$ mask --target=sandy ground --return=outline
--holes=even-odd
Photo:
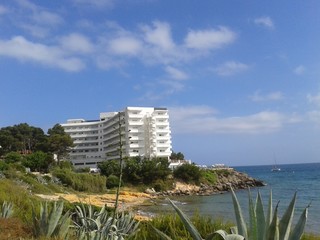
[[[109,207],[114,207],[116,196],[117,195],[109,193],[103,194],[85,194],[87,193],[71,194],[57,193],[53,195],[48,195],[38,194],[36,195],[44,199],[55,201],[60,200],[58,199],[63,199],[72,203],[82,203],[91,204],[97,206],[102,206],[106,205]],[[121,191],[119,197],[119,208],[122,210],[132,210],[136,207],[146,204],[150,204],[150,201],[154,198],[151,194],[144,193]],[[148,218],[144,216],[137,214],[136,217],[139,220],[148,220]]]

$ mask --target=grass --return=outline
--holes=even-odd
[[[160,239],[153,229],[152,226],[158,229],[173,239],[186,240],[192,240],[191,236],[183,224],[180,218],[175,214],[164,214],[166,215],[161,215],[154,218],[149,222],[143,222],[140,224],[140,228],[138,232],[133,236],[128,239],[133,240],[142,240],[153,239],[155,240]],[[195,213],[191,219],[191,220],[203,237],[217,230],[222,229],[231,229],[229,228],[234,225],[229,222],[225,222],[221,219],[214,220],[210,217],[204,216],[199,215],[201,214]]]
[[[18,218],[24,221],[25,222],[31,221],[32,209],[32,205],[38,206],[40,202],[39,198],[36,197],[30,194],[30,192],[25,185],[21,184],[21,182],[14,181],[9,179],[1,179],[0,182],[0,203],[5,202],[3,201],[11,202],[13,205],[14,210],[13,215],[13,216]]]

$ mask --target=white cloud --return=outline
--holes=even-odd
[[[0,15],[1,15],[5,14],[9,12],[8,8],[7,8],[4,6],[0,5]]]
[[[235,41],[236,37],[236,34],[226,27],[219,27],[218,29],[198,30],[190,30],[185,39],[185,44],[187,48],[198,49],[204,50],[217,49],[222,47]]]
[[[165,69],[165,70],[171,79],[172,78],[178,80],[183,80],[188,79],[188,75],[184,72],[176,68],[169,66],[168,65]]]
[[[259,112],[251,115],[221,118],[217,118],[215,109],[204,106],[195,106],[189,107],[169,108],[171,124],[176,133],[208,134],[226,133],[231,134],[237,133],[248,134],[252,134],[267,133],[277,131],[286,123],[290,123],[290,118],[278,112],[266,111]]]
[[[279,91],[275,92],[273,92],[263,95],[260,94],[260,91],[256,91],[251,97],[250,95],[250,99],[255,102],[270,101],[278,101],[283,99],[284,98],[283,93]]]
[[[217,73],[218,75],[225,76],[229,76],[237,74],[248,70],[250,66],[243,63],[233,61],[229,61],[213,69],[213,71]]]
[[[272,29],[274,28],[274,24],[271,18],[267,16],[263,17],[262,17],[254,19],[254,23],[257,25],[266,27],[267,28]]]
[[[28,15],[34,22],[35,23],[41,25],[45,25],[54,26],[62,23],[63,21],[62,17],[59,15],[55,13],[45,10],[39,6],[27,0],[17,0],[18,3],[23,9],[28,10],[29,10],[33,13],[31,14],[25,14]]]
[[[50,25],[57,25],[63,22],[63,19],[57,14],[46,11],[41,10],[41,11],[34,12],[33,16],[32,17],[37,23],[43,25],[43,24]]]
[[[49,46],[42,44],[30,42],[21,36],[17,36],[7,41],[0,40],[0,56],[4,56],[9,57],[23,61],[31,61],[42,64],[47,66],[56,67],[68,71],[78,71],[82,70],[85,66],[83,62],[78,58],[74,57],[70,57],[65,54],[63,50],[55,46]]]
[[[62,47],[67,50],[70,51],[78,53],[89,53],[93,51],[94,50],[94,46],[93,45],[87,37],[81,34],[76,33],[72,33],[68,35],[60,38],[59,40]]]
[[[113,0],[74,0],[72,1],[76,4],[80,4],[84,6],[91,6],[99,8],[102,7],[111,7],[113,6],[115,1]]]
[[[309,102],[310,103],[314,104],[320,107],[320,93],[317,94],[319,95],[313,95],[309,94],[308,93],[307,98]]]
[[[33,24],[21,24],[20,27],[24,29],[30,34],[35,37],[40,38],[44,38],[48,36],[49,32],[48,28],[42,26],[38,26]]]
[[[320,126],[320,111],[315,110],[313,111],[309,111],[307,114],[307,115],[311,121],[315,123],[315,124]]]
[[[112,39],[109,43],[109,49],[114,53],[120,55],[135,55],[139,53],[142,47],[141,42],[137,39],[133,37],[119,37]]]
[[[166,96],[171,95],[177,92],[182,91],[185,87],[185,86],[182,82],[178,81],[170,80],[161,80],[159,83],[162,85],[166,86],[166,87],[161,94],[162,96]]]
[[[300,65],[294,69],[294,73],[298,75],[302,75],[305,71],[306,70],[304,66],[302,65]]]
[[[144,39],[146,42],[151,44],[164,50],[168,50],[173,49],[175,45],[172,39],[171,34],[171,29],[169,24],[164,22],[156,21],[154,22],[153,23],[153,27],[147,26],[143,26],[142,29],[144,31],[145,35]]]

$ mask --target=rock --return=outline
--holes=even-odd
[[[208,185],[201,182],[199,186],[192,184],[188,184],[181,182],[175,182],[175,188],[171,191],[165,191],[161,193],[161,196],[173,196],[194,195],[210,195],[219,193],[223,193],[229,191],[231,187],[236,190],[237,189],[245,189],[253,187],[259,187],[267,185],[259,180],[250,177],[246,174],[236,171],[232,169],[222,171],[218,174],[218,178],[215,185]]]

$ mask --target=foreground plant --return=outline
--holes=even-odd
[[[41,203],[40,208],[40,212],[39,217],[36,213],[34,208],[32,212],[33,224],[33,233],[35,237],[44,237],[48,238],[51,237],[58,237],[63,239],[67,239],[68,232],[70,225],[71,220],[70,216],[68,212],[62,215],[63,209],[63,202],[55,202],[50,210],[49,209],[47,202],[45,202],[44,207]]]
[[[169,199],[168,200],[175,210],[182,221],[184,225],[194,240],[204,240],[199,232],[187,216]],[[209,234],[205,239],[206,240],[210,240],[215,239],[216,236],[220,236],[222,238],[226,240],[244,240],[244,237],[240,235],[232,233],[233,234],[228,234],[226,231],[222,230],[218,230],[213,233]],[[161,239],[166,240],[172,240],[169,236],[157,229],[153,227],[153,228]]]
[[[294,213],[295,208],[296,196],[296,192],[294,195],[290,203],[281,219],[279,221],[278,214],[278,208],[279,202],[273,210],[272,203],[272,192],[270,192],[268,207],[267,212],[265,213],[260,192],[258,192],[255,204],[249,190],[249,224],[247,225],[243,217],[242,210],[233,189],[231,189],[233,203],[236,217],[237,227],[234,229],[236,234],[237,233],[245,237],[245,239],[252,240],[266,240],[270,239],[275,240],[297,240],[301,239],[307,219],[308,209],[310,205],[305,208],[293,230],[291,230],[292,221]]]
[[[11,216],[13,213],[13,207],[12,203],[4,201],[1,208],[0,214],[0,218],[7,218],[11,217]]]
[[[106,240],[117,239],[121,240],[135,233],[140,223],[136,221],[131,213],[126,213],[122,212],[115,215],[115,217],[110,215],[104,206],[100,211],[94,211],[92,205],[86,205],[88,206],[82,204],[81,206],[76,206],[76,210],[74,218],[74,222],[75,232],[77,239],[82,240]]]

